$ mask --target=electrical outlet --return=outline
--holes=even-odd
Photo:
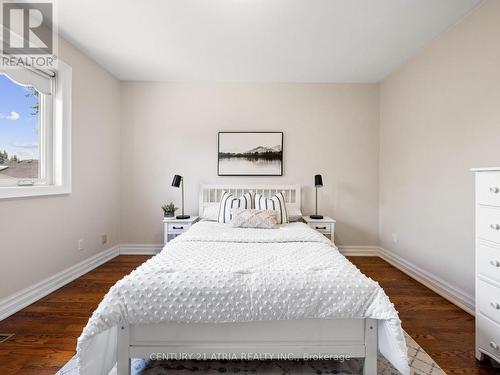
[[[398,235],[396,233],[392,233],[392,240],[394,244],[398,243]]]
[[[107,234],[102,234],[101,237],[101,244],[104,245],[108,242]]]
[[[79,240],[78,241],[78,250],[80,251],[84,250],[84,241],[85,240],[81,239]]]

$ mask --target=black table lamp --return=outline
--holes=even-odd
[[[174,175],[174,177],[171,186],[176,188],[181,187],[182,193],[182,203],[181,207],[182,211],[182,215],[180,215],[176,216],[176,219],[189,219],[190,217],[189,215],[185,215],[184,212],[184,192],[183,181],[183,177],[179,175]]]
[[[322,215],[318,215],[318,188],[322,187],[323,186],[322,177],[321,175],[315,175],[315,179],[314,177],[315,182],[316,196],[315,211],[315,215],[310,215],[310,218],[315,219],[323,219],[323,217]]]

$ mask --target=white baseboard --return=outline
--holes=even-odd
[[[161,251],[163,245],[144,244],[134,245],[117,245],[85,260],[67,269],[41,281],[12,295],[0,300],[0,321],[28,306],[86,273],[121,254],[128,255],[155,255]]]
[[[347,256],[377,256],[380,249],[376,246],[339,246],[338,248],[342,255]]]
[[[69,268],[30,287],[24,289],[10,296],[0,300],[0,321],[42,298],[77,278],[119,255],[156,255],[163,249],[163,244],[124,244],[115,246],[81,262]],[[348,256],[378,256],[464,310],[474,316],[474,297],[453,286],[436,276],[405,260],[399,256],[385,249],[375,246],[340,246],[339,249],[342,254]]]
[[[339,251],[345,256],[378,256],[403,272],[414,279],[427,287],[470,314],[475,316],[475,302],[473,296],[451,285],[447,282],[431,273],[426,271],[392,252],[377,246],[339,246]]]
[[[394,253],[382,248],[379,248],[379,257],[383,259],[417,281],[424,285],[457,306],[474,316],[475,314],[475,301],[473,296],[451,285],[447,282],[431,273],[426,271],[406,260]]]
[[[155,255],[159,253],[163,249],[164,245],[160,244],[121,244],[120,247],[120,255]]]
[[[12,295],[0,300],[0,321],[24,308],[51,293],[93,269],[101,265],[119,255],[119,247],[118,245],[111,248],[82,261],[67,269],[41,281],[34,285],[24,289]]]

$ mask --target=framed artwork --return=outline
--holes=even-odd
[[[218,176],[283,176],[283,132],[218,132]]]

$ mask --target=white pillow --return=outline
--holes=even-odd
[[[299,221],[302,217],[303,216],[301,211],[300,209],[296,207],[290,206],[287,203],[287,206],[286,204],[289,221],[292,222]]]
[[[237,208],[242,208],[249,209],[253,208],[253,198],[251,193],[245,193],[241,198],[236,198],[231,194],[225,191],[224,191],[222,195],[219,207],[218,218],[218,222],[223,223],[227,223],[231,222],[232,216],[232,209]]]
[[[278,224],[284,224],[289,222],[288,214],[287,211],[285,198],[283,193],[279,192],[269,199],[265,197],[260,194],[255,194],[255,208],[259,210],[273,210],[277,211]]]
[[[214,204],[205,208],[202,215],[202,219],[204,220],[213,221],[217,221],[218,219],[219,209],[219,205],[215,204]]]

